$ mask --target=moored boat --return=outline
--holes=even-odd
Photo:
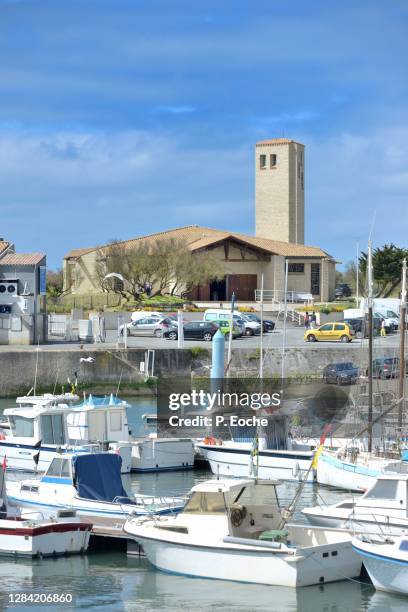
[[[321,504],[317,506],[304,508],[302,511],[312,525],[340,528],[346,528],[374,533],[389,533],[398,534],[408,531],[408,475],[383,475],[374,480],[371,486],[364,495],[347,498],[335,504]]]
[[[53,459],[46,473],[39,479],[24,480],[17,482],[7,481],[7,493],[10,503],[25,508],[34,508],[50,515],[59,509],[75,510],[82,521],[91,523],[95,526],[111,526],[119,530],[130,514],[145,515],[174,513],[182,508],[185,500],[181,498],[159,498],[145,495],[129,496],[123,487],[120,472],[121,456],[111,453],[98,453],[96,454],[67,454]]]
[[[350,534],[345,530],[317,528],[300,525],[287,525],[283,528],[284,523],[276,492],[276,480],[223,479],[207,481],[193,487],[190,498],[182,512],[175,517],[157,517],[153,520],[130,517],[124,525],[124,531],[142,546],[150,562],[161,570],[193,576],[271,585],[297,587],[330,582],[360,575],[361,562],[352,550]]]
[[[352,543],[354,551],[361,557],[368,574],[376,589],[387,592],[408,595],[408,537],[404,535],[399,537],[385,537],[369,538],[365,536],[354,538]]]

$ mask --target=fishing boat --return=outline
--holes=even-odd
[[[319,484],[348,490],[362,493],[368,490],[382,474],[390,473],[401,474],[408,474],[408,464],[399,460],[385,458],[376,456],[368,452],[354,452],[352,448],[347,448],[335,451],[325,450],[320,454],[317,466],[317,480]]]
[[[377,448],[374,452],[373,435],[373,427],[394,409],[398,407],[398,433],[401,434],[403,408],[405,400],[405,346],[406,304],[406,261],[403,262],[401,299],[402,313],[400,328],[400,351],[401,359],[399,377],[398,399],[388,408],[375,418],[373,412],[373,299],[373,272],[371,242],[369,242],[367,259],[368,295],[367,303],[368,309],[367,315],[368,321],[368,396],[367,425],[355,437],[356,439],[366,433],[368,440],[367,451],[362,452],[353,444],[353,440],[345,447],[337,451],[331,451],[325,450],[320,454],[316,471],[318,484],[362,492],[370,488],[378,476],[385,473],[407,473],[407,466],[401,461],[396,461],[394,457],[387,458],[387,449],[380,455]]]
[[[4,480],[4,470],[0,470],[0,555],[18,557],[40,557],[83,553],[87,551],[92,524],[81,522],[74,512],[57,512],[53,518],[47,520],[36,513],[29,513],[22,516],[10,515],[8,505]]]
[[[259,464],[258,471],[259,477],[263,479],[274,479],[294,481],[300,481],[308,472],[308,482],[315,482],[315,471],[308,471],[314,455],[314,450],[292,450],[289,439],[287,447],[280,449],[274,449],[262,448],[262,442],[257,455]],[[209,462],[212,472],[218,476],[241,478],[247,476],[253,450],[253,442],[225,441],[210,438],[206,441],[196,443],[196,447],[202,457]]]
[[[297,587],[330,582],[359,575],[362,564],[352,549],[350,533],[343,530],[285,524],[276,493],[277,481],[248,479],[215,479],[196,485],[191,491],[189,499],[182,512],[175,517],[156,517],[152,520],[129,517],[124,526],[124,531],[142,546],[150,562],[161,570],[191,576],[280,586]]]
[[[177,512],[184,506],[183,498],[157,498],[145,495],[129,496],[123,488],[121,477],[121,457],[113,453],[81,454],[66,453],[52,460],[46,473],[39,479],[23,480],[17,482],[7,481],[7,493],[10,504],[26,508],[36,508],[47,514],[53,514],[59,509],[74,510],[83,521],[94,524],[94,526],[110,525],[120,528],[130,514],[149,515],[153,513],[164,514]]]
[[[304,508],[302,512],[312,525],[339,528],[351,528],[372,533],[388,533],[399,534],[408,530],[408,475],[381,475],[374,482],[367,492],[360,496],[348,498],[335,504],[323,504],[313,507]]]
[[[361,536],[353,539],[352,543],[353,549],[361,558],[369,576],[374,585],[377,590],[400,594],[404,595],[408,595],[408,537],[405,535],[398,537],[374,537]]]

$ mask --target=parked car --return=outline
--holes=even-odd
[[[275,326],[275,325],[274,321],[267,319],[263,319],[263,331],[266,332],[270,332],[274,330]],[[242,313],[243,318],[248,320],[251,321],[257,322],[261,325],[261,319],[257,314],[253,313]]]
[[[177,322],[175,322],[171,319],[163,316],[159,319],[153,316],[134,320],[127,324],[127,334],[130,336],[153,336],[161,338],[166,330],[172,329],[177,326]],[[124,332],[124,325],[121,325],[119,329],[122,336]]]
[[[260,334],[261,327],[259,323],[255,321],[251,321],[244,318],[243,313],[235,311],[233,314],[233,320],[241,327],[243,335],[251,336],[256,334]],[[231,311],[227,309],[208,309],[204,312],[203,319],[205,321],[212,321],[221,319],[225,319],[229,320],[231,315]]]
[[[229,338],[230,330],[230,321],[225,319],[219,319],[212,322],[217,325],[220,330],[226,338]],[[233,322],[232,329],[232,339],[237,338],[242,336],[242,332],[240,326],[235,322]]]
[[[359,373],[359,369],[351,362],[340,362],[336,363],[333,363],[326,366],[323,371],[323,379],[325,383],[334,383],[339,385],[344,384],[355,384],[358,378]]]
[[[330,341],[351,342],[354,332],[347,324],[340,322],[330,322],[322,325],[316,329],[308,329],[304,334],[304,339],[309,342],[324,341]]]
[[[398,357],[382,357],[373,360],[373,377],[381,379],[394,378],[399,377],[400,373],[400,361]],[[406,367],[406,372],[408,372],[408,361]]]
[[[131,321],[132,321],[148,317],[153,317],[157,320],[164,318],[166,315],[157,311],[133,311],[131,315]]]
[[[211,341],[213,337],[219,328],[214,322],[206,321],[191,321],[183,325],[184,337],[186,339],[199,339],[207,341]],[[163,337],[175,340],[178,338],[178,329],[175,327],[167,330],[163,333]]]
[[[361,337],[368,337],[368,325],[363,318],[348,318],[343,320],[348,326],[354,330],[356,336]],[[381,327],[381,320],[376,317],[373,317],[373,335],[378,335],[380,331]]]
[[[346,283],[339,283],[335,288],[335,290],[334,295],[335,299],[340,299],[349,297],[353,294],[352,293],[350,286]]]

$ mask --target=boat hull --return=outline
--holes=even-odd
[[[173,440],[161,439],[148,439],[132,444],[132,471],[141,472],[166,471],[169,470],[184,470],[193,469],[194,465],[194,447],[192,441],[188,439]]]
[[[327,548],[328,556],[323,559],[321,549],[315,552],[308,550],[304,556],[292,556],[262,550],[224,549],[217,547],[193,546],[185,546],[135,536],[135,538],[142,546],[150,562],[161,570],[190,576],[262,584],[274,586],[300,587],[340,580],[347,576],[358,576],[361,569],[361,562],[352,550],[351,542],[337,544]],[[336,556],[329,554],[336,549]]]
[[[83,523],[57,523],[34,526],[30,523],[5,520],[0,522],[0,555],[4,556],[39,557],[84,553],[88,548],[91,526]]]
[[[397,558],[389,556],[387,553],[382,554],[378,554],[377,547],[364,543],[353,541],[353,549],[360,555],[363,560],[364,565],[374,586],[377,590],[406,595],[408,595],[408,556],[404,555],[405,558]]]
[[[284,451],[260,450],[259,457],[258,477],[262,479],[275,479],[293,481],[302,480],[308,472],[307,481],[314,482],[315,478],[314,470],[309,471],[314,451]],[[197,447],[205,459],[209,462],[212,472],[217,475],[235,477],[248,477],[251,459],[251,448],[238,448],[198,444]]]
[[[380,470],[366,468],[360,465],[345,461],[333,456],[325,455],[323,452],[319,457],[317,465],[317,483],[324,485],[344,489],[357,492],[364,492],[373,485],[377,477],[381,474]]]
[[[316,526],[329,528],[352,529],[356,529],[360,532],[367,532],[371,534],[385,534],[399,535],[408,531],[408,519],[400,518],[384,513],[361,513],[339,512],[336,514],[333,510],[330,514],[326,514],[318,507],[316,508],[306,508],[302,511],[311,525]]]

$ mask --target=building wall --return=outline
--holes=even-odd
[[[271,255],[269,261],[260,260],[253,254],[247,252],[243,260],[241,250],[238,246],[231,245],[226,260],[224,246],[222,245],[211,250],[222,263],[225,275],[257,274],[257,287],[261,288],[261,275],[264,274],[264,289],[284,292],[285,270],[285,257],[277,255]],[[289,262],[298,263],[304,263],[304,274],[288,274],[288,290],[309,293],[311,289],[311,263],[321,263],[320,278],[321,294],[314,296],[316,301],[328,301],[332,299],[334,294],[335,274],[335,265],[328,260],[321,264],[322,260],[318,258],[314,259],[304,258],[289,258]],[[77,295],[101,294],[101,289],[96,277],[95,267],[98,253],[94,252],[82,256],[71,264],[65,260],[63,265],[67,268],[72,268],[71,277],[72,282],[71,293]],[[67,279],[70,274],[66,273]]]
[[[46,298],[39,294],[40,286],[39,268],[46,265],[46,257],[36,265],[2,265],[0,259],[0,280],[11,280],[18,279],[18,295],[9,296],[4,294],[0,299],[0,303],[11,305],[11,314],[0,314],[0,344],[25,345],[45,341],[47,329]],[[22,295],[25,288],[26,294]]]
[[[304,145],[295,142],[281,143],[277,141],[276,143],[257,143],[255,150],[255,232],[256,236],[287,242],[304,244]],[[262,168],[260,163],[261,155],[266,155],[266,167]],[[270,155],[276,155],[276,165],[271,168]]]

